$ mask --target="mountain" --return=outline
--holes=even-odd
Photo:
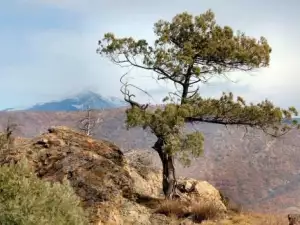
[[[28,108],[24,108],[21,110],[30,111],[77,111],[82,110],[88,107],[88,106],[93,109],[105,109],[122,107],[126,105],[126,102],[118,98],[114,97],[104,97],[98,94],[91,91],[87,91],[78,94],[72,97],[56,101],[41,103],[43,104],[37,104],[32,106]],[[9,108],[2,111],[15,111],[20,110],[15,108],[16,109]]]
[[[15,111],[15,109],[13,108],[7,108],[0,111],[3,111],[7,112],[11,111]]]

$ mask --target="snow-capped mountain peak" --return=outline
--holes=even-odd
[[[116,108],[126,106],[126,102],[116,97],[104,97],[101,95],[91,91],[86,91],[77,94],[73,96],[63,99],[49,102],[39,103],[27,108],[23,109],[29,111],[75,111],[82,110],[88,107],[95,109],[103,109]],[[4,111],[14,111],[19,109],[13,109],[11,108]]]

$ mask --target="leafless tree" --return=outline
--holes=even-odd
[[[9,149],[12,145],[14,141],[14,139],[12,135],[16,132],[19,127],[19,125],[17,123],[13,122],[13,121],[10,117],[7,119],[7,123],[4,127],[3,130],[0,135],[0,149],[7,148],[5,149]]]
[[[89,136],[93,136],[94,135],[94,131],[98,125],[102,122],[102,118],[101,120],[98,116],[96,116],[95,110],[94,110],[88,105],[86,109],[84,110],[86,113],[84,117],[79,120],[79,126],[78,124],[79,129],[85,133],[85,134]]]

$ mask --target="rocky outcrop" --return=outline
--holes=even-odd
[[[35,138],[21,141],[16,143],[15,148],[8,151],[0,157],[1,164],[16,162],[25,156],[29,163],[35,170],[37,175],[42,179],[54,182],[61,182],[66,178],[77,194],[82,200],[84,208],[89,212],[91,224],[114,224],[118,225],[133,224],[139,225],[164,224],[171,224],[173,219],[161,214],[154,213],[156,208],[164,201],[161,190],[162,177],[160,172],[156,170],[148,170],[146,174],[141,174],[141,171],[133,167],[117,146],[106,141],[97,141],[83,134],[65,127],[56,127],[48,129],[48,132],[41,135]],[[221,210],[225,212],[226,208],[222,202],[220,194],[213,186],[206,182],[189,179],[180,178],[178,184],[185,189],[194,189],[189,192],[183,193],[184,202],[214,202]]]
[[[111,221],[120,224],[116,218],[117,217],[113,206],[117,204],[124,199],[133,199],[134,194],[133,189],[133,180],[128,172],[124,167],[126,163],[122,153],[117,146],[105,141],[96,141],[87,136],[64,127],[50,128],[48,132],[19,145],[17,143],[16,148],[6,154],[1,156],[2,163],[15,162],[25,156],[34,168],[38,177],[53,182],[61,182],[67,178],[79,197],[82,199],[83,205],[90,213],[91,217],[91,222]]]

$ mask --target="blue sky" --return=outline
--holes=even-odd
[[[0,27],[1,31],[0,40],[0,108],[17,107],[58,99],[89,89],[104,95],[121,96],[119,90],[120,86],[119,79],[123,71],[95,53],[98,41],[105,32],[113,32],[119,36],[131,36],[153,40],[153,23],[160,19],[171,19],[175,14],[185,11],[195,14],[200,14],[210,8],[215,12],[218,23],[231,25],[234,29],[244,31],[249,35],[257,37],[264,36],[268,39],[273,49],[271,57],[271,66],[258,72],[253,77],[249,74],[236,74],[231,78],[239,83],[232,83],[222,80],[215,80],[208,85],[201,87],[201,94],[208,96],[217,96],[223,91],[231,91],[244,96],[247,100],[256,101],[267,97],[283,107],[293,104],[300,109],[300,91],[299,84],[300,58],[299,54],[300,36],[300,13],[300,3],[296,0],[283,1],[233,0],[224,1],[218,0],[167,0],[163,1],[113,0],[4,0],[0,2]],[[169,87],[163,84],[157,85],[146,72],[135,70],[132,74],[135,78],[135,83],[144,87],[152,94],[158,103]]]

